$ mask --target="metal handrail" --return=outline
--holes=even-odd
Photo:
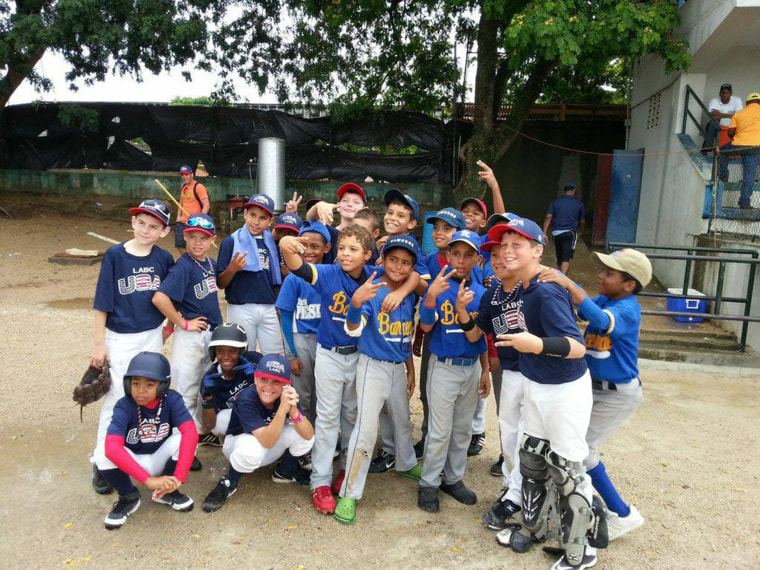
[[[711,123],[720,131],[720,124],[712,116],[707,108],[693,89],[687,83],[686,88],[686,94],[681,134],[686,134],[687,116],[691,119],[705,139],[707,139],[707,134],[701,125],[701,121],[694,116],[689,109],[689,103],[690,97],[693,97],[699,106],[707,115]]]
[[[716,248],[697,246],[682,246],[670,245],[642,244],[619,242],[608,242],[607,247],[608,251],[612,248],[617,249],[625,248],[648,249],[657,249],[669,251],[678,251],[718,253],[747,254],[753,257],[760,257],[760,253],[756,250],[750,249],[728,248]]]

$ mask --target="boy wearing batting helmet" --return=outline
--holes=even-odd
[[[114,381],[105,396],[100,412],[96,448],[104,444],[107,429],[111,422],[114,405],[124,394],[121,380],[131,359],[141,351],[160,352],[163,344],[161,325],[165,318],[151,302],[154,293],[166,277],[175,261],[169,253],[157,246],[158,241],[169,233],[170,214],[168,206],[160,200],[150,199],[131,209],[133,238],[122,244],[114,245],[107,250],[100,269],[93,306],[95,313],[95,341],[90,360],[92,365],[101,369],[107,360]],[[92,487],[98,494],[109,494],[114,490],[93,465]]]
[[[195,424],[180,395],[169,388],[170,380],[170,364],[162,354],[154,352],[141,352],[130,361],[122,382],[125,395],[114,407],[112,420],[108,428],[104,447],[96,452],[96,463],[103,476],[118,492],[119,498],[105,519],[105,528],[111,530],[120,528],[140,506],[140,494],[129,477],[138,481],[153,491],[152,501],[172,507],[176,511],[185,512],[193,509],[193,500],[179,491],[188,474],[198,441],[198,435]]]

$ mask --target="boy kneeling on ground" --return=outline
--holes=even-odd
[[[288,449],[293,457],[300,457],[309,452],[314,444],[314,431],[312,425],[302,414],[298,406],[298,395],[291,385],[291,366],[283,355],[267,354],[259,362],[254,375],[255,385],[244,389],[235,401],[223,448],[224,455],[230,462],[228,473],[220,479],[217,485],[204,500],[203,510],[210,513],[220,509],[229,497],[236,492],[242,474],[254,472],[259,467],[275,463]]]

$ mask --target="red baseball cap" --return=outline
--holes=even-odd
[[[349,182],[341,185],[337,190],[337,197],[339,201],[346,192],[353,192],[359,194],[366,204],[367,198],[366,193],[362,187],[358,184]]]
[[[462,210],[466,205],[470,203],[474,203],[480,208],[483,213],[484,217],[488,217],[487,207],[484,201],[474,198],[467,198],[460,204],[460,210]]]
[[[495,241],[487,241],[480,246],[480,251],[490,252],[494,247],[502,245],[500,244],[502,243]]]

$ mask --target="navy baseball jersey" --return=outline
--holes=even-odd
[[[575,196],[564,195],[557,198],[550,204],[547,213],[553,216],[551,224],[552,228],[552,232],[563,231],[577,231],[579,222],[585,219],[585,208],[583,202]]]
[[[149,255],[142,257],[135,256],[127,252],[122,243],[109,248],[104,256],[100,271],[93,305],[94,309],[107,313],[106,328],[117,333],[136,333],[157,328],[164,320],[164,316],[152,303],[152,297],[159,288],[174,263],[172,256],[166,251],[154,245]]]
[[[225,298],[229,304],[275,304],[276,295],[270,274],[271,258],[269,251],[265,246],[262,238],[256,237],[254,241],[258,249],[258,254],[261,265],[263,271],[239,271],[225,289]],[[232,236],[227,236],[220,245],[216,272],[217,276],[227,269],[233,256],[234,240]],[[249,256],[255,253],[249,252]]]
[[[256,430],[269,425],[274,418],[280,404],[280,398],[276,399],[271,409],[266,407],[261,402],[255,386],[251,386],[243,390],[234,403],[227,433],[232,436],[247,433],[251,433]],[[289,417],[285,420],[285,425],[292,423]]]
[[[382,268],[365,265],[359,279],[355,280],[338,265],[332,264],[310,265],[313,273],[312,285],[321,297],[321,318],[317,334],[317,342],[325,348],[352,346],[357,346],[357,339],[348,336],[344,329],[345,318],[349,307],[351,297],[358,287],[362,285],[373,272],[383,275]]]
[[[108,428],[107,435],[114,435],[124,437],[126,448],[136,454],[150,454],[156,451],[172,433],[173,429],[188,421],[193,421],[192,417],[185,406],[182,397],[175,391],[168,389],[164,398],[160,399],[155,407],[138,406],[134,400],[128,396],[123,397],[115,404],[111,423]]]
[[[331,225],[325,225],[330,235],[332,247],[330,249],[326,254],[325,252],[322,262],[324,264],[333,264],[336,262],[338,245],[339,230],[335,227]]]
[[[202,316],[206,317],[208,324],[213,327],[217,326],[223,322],[218,300],[214,261],[209,257],[202,263],[185,252],[177,261],[158,290],[173,300],[176,308],[186,320]]]
[[[578,331],[571,297],[565,289],[554,283],[538,283],[535,275],[522,294],[522,310],[528,332],[540,337],[557,337],[561,336],[573,338],[582,343],[583,339]],[[521,373],[529,379],[542,384],[559,384],[573,381],[581,377],[587,370],[585,358],[568,359],[524,353],[519,354],[519,364]]]
[[[630,296],[617,300],[611,300],[601,294],[592,300],[587,298],[579,307],[579,315],[582,319],[591,321],[584,334],[585,344],[587,348],[586,361],[592,378],[617,383],[625,383],[637,377],[639,372],[637,364],[639,340],[639,331],[641,323],[641,309],[636,296]],[[595,307],[588,307],[587,303],[593,303],[608,317],[609,325],[606,329],[595,326],[590,314]]]
[[[204,399],[210,394],[214,404],[214,408],[217,413],[222,410],[231,409],[235,400],[244,389],[254,385],[254,378],[255,368],[258,362],[262,357],[261,353],[254,351],[249,351],[240,356],[238,365],[234,368],[235,376],[229,380],[225,378],[219,364],[212,365],[205,374],[201,386],[201,394]]]
[[[289,273],[284,280],[274,307],[283,310],[293,312],[293,332],[304,334],[316,334],[319,328],[321,312],[321,297],[314,287],[295,275]]]
[[[432,354],[445,358],[459,357],[470,358],[478,356],[487,350],[487,342],[483,336],[475,343],[469,342],[460,326],[455,307],[459,286],[459,282],[450,278],[451,287],[439,295],[436,300],[436,322],[431,334],[430,350]],[[477,319],[480,302],[485,290],[482,286],[470,281],[469,288],[475,295],[466,308],[472,319]]]
[[[445,255],[438,252],[434,252],[424,257],[424,263],[428,270],[431,280],[434,280],[438,275],[444,266],[448,263]],[[471,280],[479,285],[483,285],[483,271],[480,266],[477,265],[473,267],[470,276]]]
[[[414,294],[408,295],[402,302],[397,309],[390,313],[382,311],[381,306],[384,299],[391,291],[384,283],[378,290],[376,296],[362,305],[362,320],[364,324],[364,328],[358,342],[360,352],[376,360],[387,361],[398,363],[405,362],[411,353],[411,346],[414,339],[415,327],[415,311],[418,297]],[[382,282],[381,278],[376,278],[375,282]]]
[[[519,282],[511,291],[504,291],[502,284],[497,281],[486,292],[481,298],[476,323],[479,328],[486,334],[492,334],[494,342],[498,341],[495,335],[504,334],[512,334],[527,331],[527,327],[521,311],[522,303],[522,287]],[[496,347],[502,369],[515,371],[519,370],[519,354],[517,350],[511,347]]]

